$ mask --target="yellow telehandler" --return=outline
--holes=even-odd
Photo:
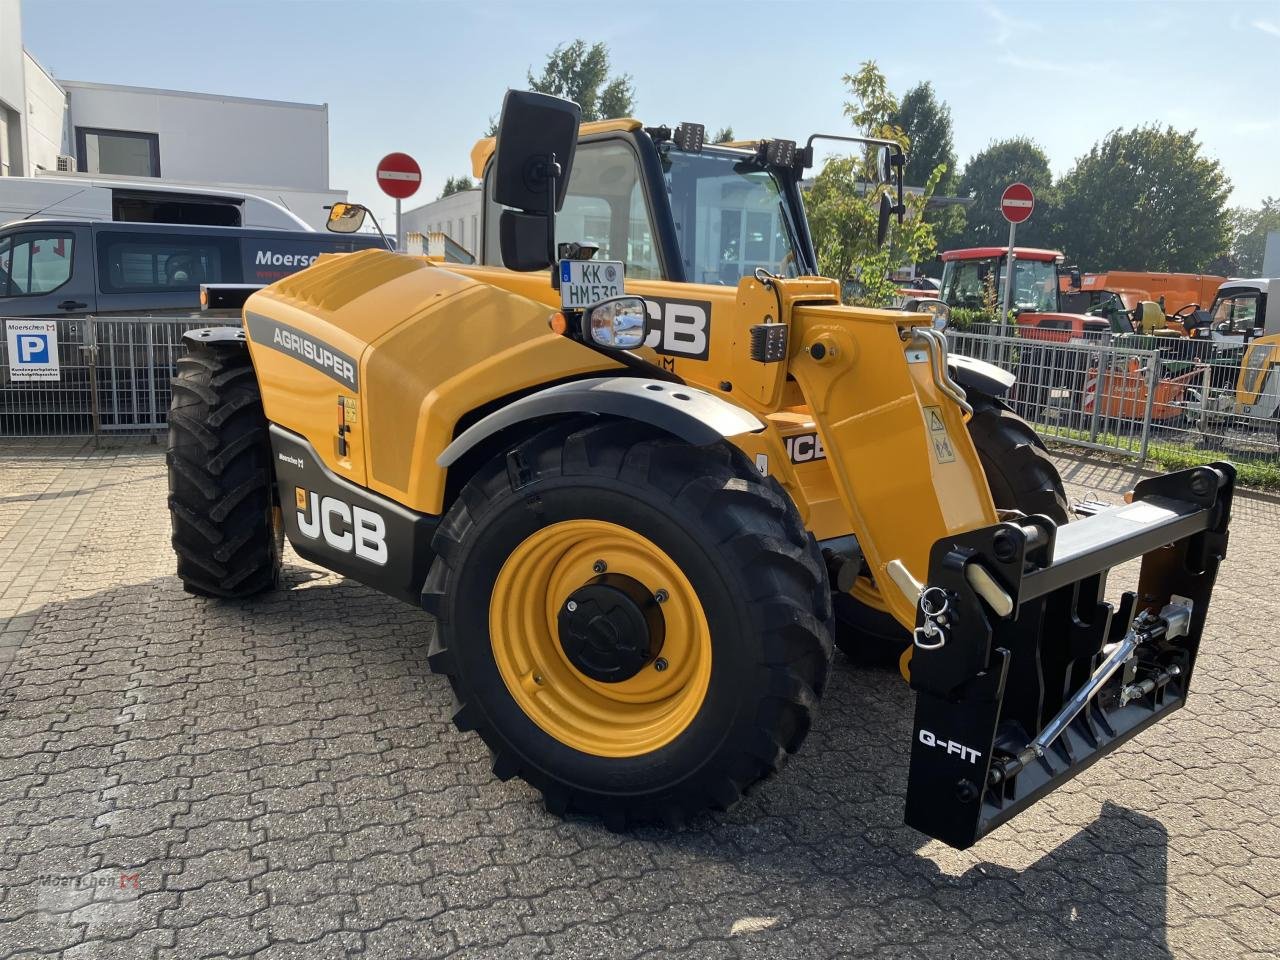
[[[371,250],[330,257],[249,297],[242,324],[188,333],[169,423],[170,504],[179,578],[194,595],[241,598],[277,584],[285,535],[299,555],[428,611],[438,620],[429,660],[456,691],[458,728],[477,732],[492,750],[494,774],[531,782],[552,811],[596,813],[614,828],[729,806],[801,746],[827,681],[834,642],[851,655],[899,653],[917,698],[905,819],[917,829],[962,849],[1185,701],[1215,575],[1226,548],[1234,470],[1221,462],[1140,482],[1130,503],[1069,523],[1061,483],[1038,438],[1004,403],[1012,376],[949,352],[930,315],[842,306],[839,283],[820,277],[799,188],[817,137],[711,146],[697,124],[648,128],[631,119],[582,124],[577,105],[532,92],[507,93],[496,138],[479,142],[471,157],[483,184],[483,243],[475,266]],[[880,148],[881,237],[901,210],[903,155],[895,144],[857,139],[857,150]],[[1116,606],[1104,600],[1109,568],[1141,556],[1139,580]],[[330,227],[358,229],[363,210],[339,204]]]

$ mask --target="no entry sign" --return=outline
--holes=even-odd
[[[1012,224],[1018,224],[1027,220],[1032,214],[1034,207],[1034,196],[1032,191],[1025,183],[1017,182],[1007,187],[1003,192],[1000,203],[1000,209],[1005,219]]]
[[[417,162],[410,156],[404,153],[394,152],[382,158],[377,167],[377,181],[384,193],[398,200],[410,197],[419,189],[422,177],[421,170]]]

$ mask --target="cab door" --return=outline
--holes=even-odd
[[[42,225],[34,224],[30,226],[15,226],[0,234],[0,316],[13,318],[79,316],[93,313],[97,308],[89,230],[82,226]]]

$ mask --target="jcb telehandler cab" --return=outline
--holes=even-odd
[[[1219,463],[1141,482],[1127,505],[1068,524],[1059,478],[1034,435],[1002,402],[1012,377],[948,353],[930,315],[844,307],[837,281],[819,277],[798,183],[813,149],[781,141],[704,147],[700,127],[645,128],[631,119],[580,125],[577,106],[534,93],[508,93],[497,135],[472,153],[485,198],[482,264],[464,267],[373,250],[328,258],[251,296],[240,327],[189,334],[170,419],[170,502],[179,577],[197,595],[239,598],[276,585],[285,535],[301,556],[431,612],[438,622],[429,664],[449,677],[458,701],[455,723],[485,739],[498,777],[521,776],[543,792],[549,809],[594,812],[614,826],[729,806],[801,746],[828,677],[833,640],[852,654],[894,646],[917,693],[906,821],[926,833],[963,848],[1185,701],[1215,574],[1226,546],[1233,468]],[[1137,585],[1115,606],[1103,600],[1110,567],[1143,556]]]

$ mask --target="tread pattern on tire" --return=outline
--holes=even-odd
[[[528,439],[472,477],[437,529],[433,545],[437,555],[423,592],[423,604],[439,621],[428,660],[433,670],[448,676],[458,703],[453,719],[459,731],[476,731],[491,749],[494,773],[501,778],[520,776],[542,792],[547,808],[554,813],[580,812],[601,816],[611,828],[660,820],[674,826],[706,807],[728,808],[753,784],[775,773],[800,745],[808,731],[829,672],[832,654],[830,589],[817,543],[805,528],[792,501],[774,479],[762,477],[746,456],[727,443],[699,449],[642,426],[590,419],[560,423]],[[742,571],[751,588],[740,600],[751,608],[752,621],[760,625],[762,660],[757,666],[768,671],[767,693],[758,701],[750,735],[715,754],[679,783],[651,796],[613,795],[570,787],[514,751],[461,680],[447,636],[452,604],[484,600],[454,597],[455,563],[481,515],[500,499],[523,495],[516,490],[535,479],[576,475],[607,477],[661,491],[680,520],[708,532],[724,560]]]
[[[1059,472],[1033,428],[1021,417],[1000,403],[975,395],[969,429],[999,509],[1018,509],[1027,514],[1045,514],[1060,525],[1069,522],[1069,507]]]
[[[172,542],[177,558],[177,574],[189,594],[221,598],[242,598],[274,587],[279,579],[281,538],[270,521],[274,503],[269,436],[258,387],[248,353],[242,346],[193,345],[178,361],[178,375],[174,380],[167,455]]]

